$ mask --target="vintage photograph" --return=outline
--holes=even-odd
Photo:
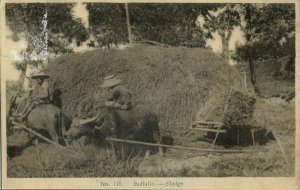
[[[88,2],[68,3],[6,3],[5,8],[5,47],[2,51],[1,70],[1,81],[5,88],[1,104],[6,118],[2,123],[2,132],[6,138],[2,140],[6,149],[4,160],[7,178],[91,178],[114,177],[295,177],[295,136],[296,132],[295,117],[295,67],[296,53],[295,49],[296,21],[295,3],[119,3]],[[150,181],[136,180],[133,185],[140,188],[158,185],[165,188],[182,188],[181,181],[167,181],[163,185]]]

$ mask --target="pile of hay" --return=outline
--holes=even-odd
[[[254,96],[248,93],[233,89],[231,90],[223,91],[217,95],[210,98],[203,107],[197,116],[197,120],[205,121],[222,122],[224,123],[226,127],[230,128],[237,127],[251,127],[256,100]]]
[[[166,131],[172,131],[172,135],[175,135],[178,128],[188,128],[195,118],[200,107],[212,96],[233,86],[240,88],[242,87],[241,78],[235,69],[227,64],[218,56],[208,49],[197,48],[165,47],[141,44],[136,44],[131,47],[123,50],[114,49],[106,50],[96,50],[79,54],[72,54],[64,55],[51,61],[48,65],[45,70],[51,76],[50,87],[55,88],[59,88],[62,92],[63,111],[67,116],[72,117],[81,112],[86,113],[93,112],[98,105],[103,105],[103,101],[107,95],[106,91],[100,88],[100,86],[105,76],[113,74],[122,80],[124,85],[132,92],[134,102],[149,107],[153,112],[157,114],[159,119],[161,128]]]

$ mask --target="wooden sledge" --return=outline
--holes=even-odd
[[[218,137],[220,133],[227,133],[227,131],[223,128],[225,127],[223,123],[219,122],[216,122],[200,121],[197,120],[192,123],[191,128],[192,130],[196,130],[206,132],[212,132],[216,133],[215,137],[212,144],[214,146]]]
[[[211,106],[209,110],[205,115],[203,118],[199,118],[192,122],[191,127],[190,125],[190,130],[194,130],[206,132],[211,132],[216,133],[215,137],[213,141],[212,146],[214,146],[218,137],[220,133],[227,133],[226,128],[225,130],[225,125],[223,122],[215,121],[206,121],[207,116],[209,115],[212,110],[214,110],[214,109],[218,102],[215,103],[215,104]],[[222,118],[223,118],[224,116],[228,106],[228,102],[232,92],[233,88],[231,87],[226,103],[223,113]],[[220,119],[222,120],[224,119]]]
[[[215,106],[219,103],[218,101],[213,105],[210,108],[203,118],[199,118],[192,122],[190,129],[192,130],[196,130],[206,132],[211,132],[216,133],[215,137],[212,144],[214,146],[218,137],[220,133],[227,133],[227,131],[223,122],[219,122],[224,120],[225,114],[227,110],[230,97],[232,93],[233,88],[231,87],[229,94],[227,98],[225,106],[223,112],[222,116],[218,119],[220,121],[206,121],[207,116],[209,116],[210,112],[214,110]],[[256,130],[255,129],[251,129],[250,131],[251,133],[252,141],[254,148],[255,146],[255,136],[254,134]],[[240,131],[238,128],[237,137],[237,141],[239,145],[240,143]]]

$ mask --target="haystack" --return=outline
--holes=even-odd
[[[134,103],[145,105],[158,115],[162,131],[169,131],[174,135],[183,128],[188,128],[195,118],[198,111],[210,97],[221,92],[228,89],[232,86],[238,88],[242,88],[241,78],[236,70],[232,67],[225,63],[223,59],[207,49],[197,48],[165,47],[141,44],[136,44],[124,50],[113,49],[107,50],[98,50],[77,54],[72,54],[64,55],[51,61],[45,69],[51,78],[50,83],[51,88],[59,88],[62,92],[63,112],[68,116],[72,117],[80,112],[86,113],[95,111],[96,107],[103,104],[103,101],[107,95],[106,91],[100,88],[100,86],[105,76],[110,75],[114,75],[123,81],[123,85],[130,89],[132,93]]]

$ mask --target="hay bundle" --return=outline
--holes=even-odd
[[[188,127],[194,119],[200,106],[211,96],[224,89],[228,86],[232,86],[241,87],[242,85],[239,74],[233,67],[229,66],[219,57],[209,50],[198,48],[190,49],[186,48],[174,47],[169,48],[142,44],[137,44],[132,47],[122,50],[113,49],[109,50],[97,50],[79,54],[71,54],[60,57],[51,61],[46,70],[51,77],[50,85],[54,88],[59,88],[62,92],[63,111],[69,116],[73,117],[82,105],[90,105],[86,111],[95,110],[95,105],[101,104],[107,95],[106,91],[100,88],[102,82],[104,77],[111,74],[115,75],[123,81],[123,85],[129,89],[133,95],[133,101],[138,104],[142,104],[150,108],[153,112],[157,114],[162,128],[176,133],[177,128]]]
[[[197,116],[197,120],[213,121],[218,122],[224,122],[225,126],[230,128],[235,127],[250,127],[250,123],[252,122],[256,99],[251,95],[247,93],[236,90],[230,90],[232,91],[227,90],[217,95],[212,97],[207,101],[205,105],[201,111]]]

